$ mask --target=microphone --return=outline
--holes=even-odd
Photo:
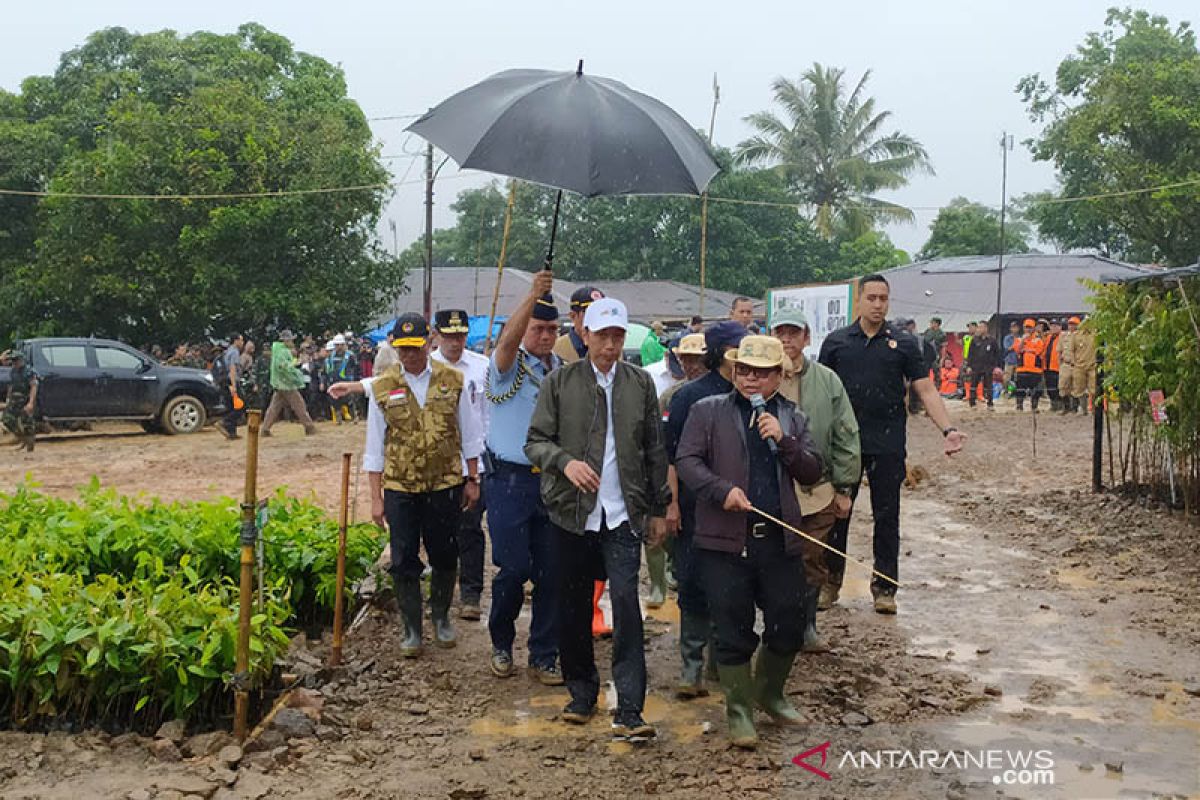
[[[766,402],[761,394],[754,394],[749,398],[752,408],[757,412],[762,413],[767,412]],[[778,449],[777,444],[774,439],[766,438],[765,440],[772,455],[778,455]]]

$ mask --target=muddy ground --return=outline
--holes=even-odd
[[[642,746],[610,742],[604,714],[582,729],[558,721],[566,690],[541,686],[525,675],[499,681],[489,674],[486,623],[459,623],[460,646],[400,661],[396,618],[374,611],[348,640],[347,667],[329,678],[309,677],[322,694],[303,697],[309,717],[291,710],[238,764],[214,753],[224,741],[169,732],[181,745],[99,732],[31,734],[0,731],[0,797],[13,798],[343,797],[486,798],[764,797],[884,798],[1049,797],[1200,797],[1200,567],[1195,556],[1200,530],[1162,510],[1122,496],[1090,494],[1091,419],[1041,414],[1034,459],[1031,418],[1002,405],[994,412],[953,408],[959,427],[971,436],[966,452],[951,460],[940,455],[941,435],[923,418],[910,425],[910,462],[929,473],[903,501],[900,612],[894,619],[873,614],[865,575],[851,568],[842,602],[818,620],[836,650],[797,661],[788,690],[813,722],[806,728],[784,731],[762,721],[763,745],[752,755],[727,748],[719,695],[683,703],[673,698],[678,612],[673,603],[647,614],[646,635],[651,683],[645,717],[659,725],[660,741]],[[0,485],[10,487],[28,475],[46,491],[69,496],[92,475],[123,492],[186,499],[240,493],[244,448],[210,431],[187,437],[151,436],[120,427],[101,427],[97,432],[44,438],[32,456],[0,455]],[[260,492],[283,486],[334,506],[341,452],[361,450],[361,428],[324,426],[315,438],[285,423],[263,444]],[[861,502],[852,528],[851,553],[870,558],[869,507]],[[326,643],[309,642],[296,661],[319,664]],[[803,760],[829,777],[793,764],[793,756],[829,743]],[[607,676],[608,645],[597,646],[602,676]],[[364,476],[355,516],[367,517]],[[1020,759],[1041,756],[1022,773]]]

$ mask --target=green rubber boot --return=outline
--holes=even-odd
[[[751,672],[751,664],[748,662],[734,666],[718,665],[719,680],[725,695],[727,718],[731,743],[736,747],[746,749],[756,749],[758,742],[758,736],[754,727],[752,702],[753,690],[753,680]]]
[[[667,559],[666,551],[661,546],[652,548],[647,546],[645,551],[646,563],[650,581],[650,593],[645,606],[652,609],[659,608],[665,603],[667,587],[667,577],[666,573]]]
[[[784,694],[784,687],[796,654],[782,655],[776,654],[764,645],[759,648],[755,662],[754,681],[754,701],[758,707],[772,717],[775,722],[782,725],[795,726],[806,724],[806,720],[788,701]]]

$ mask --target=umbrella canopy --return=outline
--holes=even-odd
[[[452,157],[463,168],[479,169],[575,192],[585,196],[643,194],[701,194],[719,169],[705,142],[685,120],[666,105],[615,80],[582,74],[582,61],[575,73],[524,69],[506,70],[450,97],[408,127]]]

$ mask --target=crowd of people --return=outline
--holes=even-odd
[[[420,314],[401,315],[378,354],[372,376],[334,381],[327,391],[334,403],[361,396],[368,401],[365,453],[373,520],[387,529],[401,626],[401,656],[419,658],[425,645],[422,547],[431,567],[428,603],[435,647],[458,644],[450,610],[457,581],[460,618],[479,618],[483,591],[483,513],[497,571],[490,586],[488,667],[498,680],[513,677],[517,619],[532,583],[527,658],[529,673],[544,685],[566,685],[571,699],[559,715],[566,724],[584,724],[594,717],[601,683],[593,648],[599,600],[607,583],[612,615],[613,737],[634,741],[654,739],[657,730],[642,717],[647,688],[639,577],[644,551],[650,579],[648,606],[664,602],[668,551],[681,609],[677,695],[682,701],[705,695],[714,680],[723,690],[731,742],[740,748],[757,746],[756,710],[785,725],[804,724],[783,688],[799,653],[827,649],[817,630],[817,612],[838,602],[849,522],[864,474],[870,481],[874,536],[874,611],[896,614],[900,548],[899,514],[906,445],[906,391],[918,395],[944,437],[946,454],[958,452],[967,438],[952,425],[915,337],[886,322],[890,291],[884,276],[868,275],[858,282],[859,319],[825,338],[817,360],[804,355],[811,329],[803,313],[778,313],[766,335],[753,330],[752,304],[734,304],[729,318],[706,325],[697,320],[643,369],[623,357],[629,315],[623,303],[587,286],[570,297],[571,328],[560,337],[551,271],[539,272],[487,358],[465,350],[465,311],[443,308],[430,325]],[[761,637],[754,628],[759,611],[764,621]]]
[[[934,316],[920,338],[924,357],[933,379],[943,397],[965,399],[972,408],[980,401],[993,409],[995,400],[1001,396],[1014,399],[1017,411],[1023,411],[1027,400],[1032,413],[1038,413],[1040,398],[1047,397],[1051,411],[1063,414],[1086,414],[1095,407],[1097,354],[1094,334],[1084,326],[1081,317],[1072,316],[1067,319],[1026,318],[1022,322],[1012,321],[1001,342],[991,335],[985,321],[967,323],[965,333],[960,337],[961,357],[957,361],[949,351],[949,339],[940,318]],[[916,326],[913,320],[899,320],[895,324],[916,335]],[[918,413],[919,405],[913,397],[910,401],[910,412]]]

